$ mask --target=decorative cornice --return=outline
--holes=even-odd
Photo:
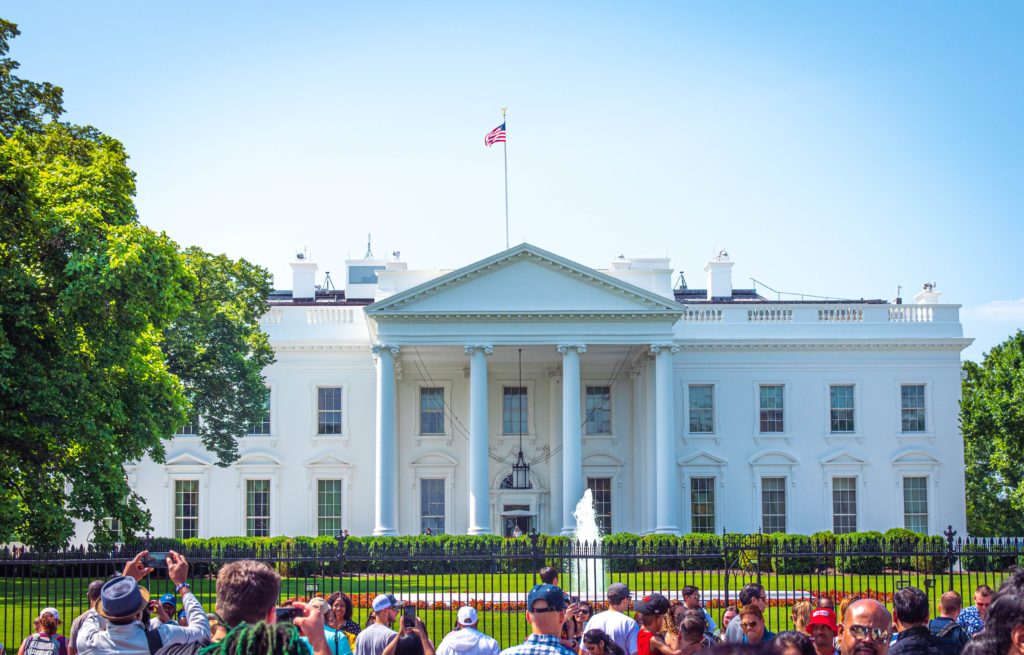
[[[434,322],[446,320],[469,320],[485,322],[498,321],[559,321],[584,319],[595,321],[632,321],[672,319],[674,324],[679,312],[648,310],[597,311],[584,310],[576,311],[551,310],[547,311],[477,311],[407,312],[392,314],[374,314],[373,319],[380,324],[386,324],[402,322]]]
[[[370,353],[371,345],[367,343],[360,345],[338,344],[275,344],[271,343],[272,347],[275,352],[357,352]]]
[[[874,350],[882,351],[895,350],[927,350],[960,352],[970,345],[972,339],[956,339],[929,341],[889,341],[885,340],[869,341],[865,340],[855,341],[844,341],[838,340],[805,341],[709,342],[685,342],[676,344],[677,348],[688,351],[724,351],[747,350]]]
[[[669,316],[677,318],[683,314],[685,308],[668,299],[605,274],[525,243],[480,261],[424,283],[367,307],[366,312],[378,320],[393,316],[390,312],[399,311],[404,306],[461,285],[470,280],[501,269],[521,261],[529,261],[593,286],[626,298],[645,307],[650,311],[662,318]]]

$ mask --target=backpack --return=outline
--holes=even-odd
[[[24,649],[24,655],[59,655],[60,649],[60,645],[55,637],[45,638],[35,634],[30,637],[27,642]]]
[[[940,655],[958,655],[966,644],[969,639],[963,627],[955,621],[950,621],[944,625],[941,629],[936,629],[932,627],[933,622],[929,626],[935,647]]]

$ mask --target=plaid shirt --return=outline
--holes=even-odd
[[[501,655],[575,655],[574,651],[571,650],[562,645],[558,636],[550,635],[543,635],[531,634],[523,644],[511,647],[501,652]]]

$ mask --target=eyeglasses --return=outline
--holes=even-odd
[[[869,638],[876,643],[885,643],[889,641],[891,634],[887,629],[854,624],[848,627],[848,630],[855,639],[862,640]]]
[[[561,609],[554,607],[548,606],[550,607],[538,608],[531,608],[528,612],[535,614],[540,614],[545,613],[562,611]]]
[[[752,629],[762,624],[758,622],[741,622],[740,625],[741,629]]]

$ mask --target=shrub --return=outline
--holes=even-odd
[[[882,572],[884,565],[882,554],[883,542],[883,535],[875,531],[869,531],[836,535],[835,542],[838,555],[836,559],[836,570],[841,573],[864,574],[877,574]]]

